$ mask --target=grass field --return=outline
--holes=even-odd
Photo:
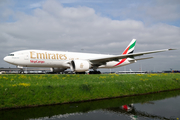
[[[31,106],[44,105],[53,104],[74,102],[90,100],[108,98],[123,96],[143,94],[154,92],[164,91],[167,90],[180,89],[180,74],[143,74],[121,75],[114,74],[108,75],[21,75],[0,75],[0,109],[7,108],[11,108]]]

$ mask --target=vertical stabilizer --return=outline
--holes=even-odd
[[[133,39],[127,47],[122,54],[124,55],[125,54],[130,54],[134,52],[135,45],[136,43],[136,39]]]
[[[136,39],[133,39],[127,47],[122,54],[125,55],[126,54],[130,54],[134,52],[135,45],[136,43]],[[122,59],[121,58],[120,62],[113,66],[117,66],[120,65],[126,61],[128,59],[126,58]]]

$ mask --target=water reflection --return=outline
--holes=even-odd
[[[171,120],[171,119],[173,120],[177,118],[168,118],[158,115],[149,114],[149,113],[138,110],[137,111],[133,104],[129,104],[131,105],[124,105],[119,108],[120,107],[113,108],[109,108],[106,110],[111,111],[117,113],[123,114],[128,116],[134,120],[135,120],[142,117],[143,118],[150,118],[154,120],[155,119],[167,120]]]
[[[126,97],[122,98],[110,99],[96,101],[80,103],[65,104],[61,105],[47,106],[32,108],[15,109],[11,110],[1,110],[0,113],[0,119],[3,120],[18,119],[16,120],[33,119],[64,119],[68,120],[73,119],[73,120],[78,119],[78,120],[83,119],[102,119],[106,120],[111,119],[142,119],[140,120],[149,119],[165,119],[163,120],[175,119],[180,118],[180,106],[179,107],[180,103],[180,92],[179,90],[177,91],[164,92],[160,93],[147,95],[138,96]],[[165,110],[169,108],[163,106],[165,106],[165,105],[173,106],[177,106],[175,110],[169,110],[177,114],[172,114]],[[172,102],[172,97],[177,97],[176,103]],[[163,109],[159,109],[155,107],[158,106],[162,106]],[[174,104],[178,104],[178,105],[174,105]]]

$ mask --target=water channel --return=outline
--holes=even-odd
[[[180,89],[175,91],[164,92],[153,94],[127,97],[111,99],[101,100],[88,102],[78,103],[65,104],[61,105],[46,106],[30,108],[15,109],[7,110],[1,110],[0,113],[0,120],[60,120],[114,120],[167,120],[179,120],[180,118]]]

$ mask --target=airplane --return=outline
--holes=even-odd
[[[34,50],[36,49],[30,50],[23,50],[10,53],[8,56],[4,57],[4,61],[11,64],[15,65],[19,68],[28,67],[47,67],[51,68],[53,72],[62,72],[70,68],[73,72],[78,73],[82,73],[84,74],[88,70],[90,75],[91,74],[100,74],[101,72],[96,69],[103,68],[115,68],[134,63],[138,61],[139,60],[143,60],[153,58],[151,57],[141,58],[137,59],[134,57],[145,55],[143,54],[148,54],[162,52],[171,50],[175,50],[173,49],[166,49],[149,51],[143,52],[133,53],[135,48],[136,40],[134,38],[126,48],[122,54],[118,55],[95,54],[90,53],[70,52],[59,51],[39,50]],[[93,69],[93,71],[90,71],[89,70],[89,69]]]

